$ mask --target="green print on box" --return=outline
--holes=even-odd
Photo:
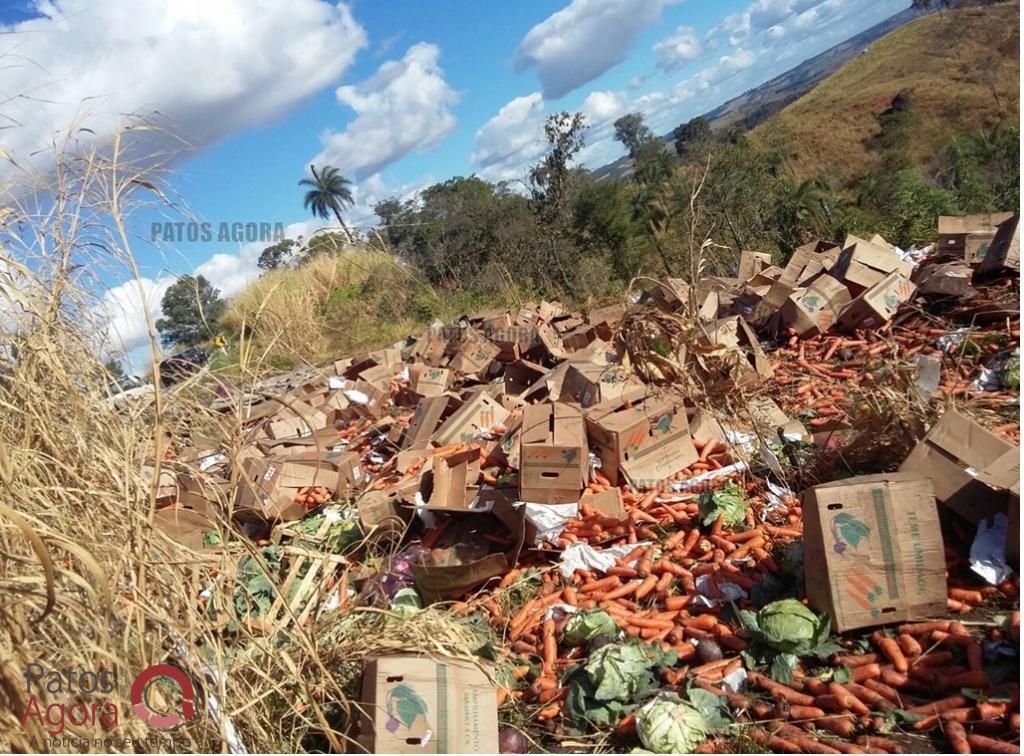
[[[862,540],[870,538],[871,530],[867,525],[852,515],[845,513],[841,513],[832,518],[830,526],[830,531],[835,541],[834,550],[837,554],[843,555],[849,546],[855,551]]]

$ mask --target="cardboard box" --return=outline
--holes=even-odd
[[[816,335],[826,332],[836,321],[843,310],[851,301],[850,292],[844,284],[831,276],[822,273],[804,288],[796,290],[785,302],[781,311],[782,322],[792,326],[801,337]]]
[[[589,362],[577,362],[573,360],[566,369],[558,396],[559,401],[576,403],[585,408],[605,401],[617,399],[627,392],[640,385],[633,374],[619,367],[613,368]]]
[[[970,522],[975,523],[993,514],[1007,512],[1011,489],[1019,485],[1019,467],[1005,462],[1019,456],[1019,449],[955,410],[947,410],[924,438],[915,447],[899,469],[924,475],[931,479],[936,500]]]
[[[444,510],[467,511],[475,498],[479,487],[477,483],[480,472],[480,449],[476,446],[472,446],[464,451],[446,456],[434,456],[432,460],[432,488],[427,507],[432,510]]]
[[[321,485],[336,494],[351,490],[365,481],[357,453],[346,453],[325,459],[319,458],[304,459],[293,457],[285,459],[248,457],[243,460],[234,503],[234,514],[244,519],[252,517],[267,521],[301,519],[307,510],[294,501],[299,488]]]
[[[327,416],[325,412],[304,402],[296,400],[284,405],[279,405],[280,410],[264,427],[265,434],[272,439],[278,439],[299,436],[309,436],[327,426]]]
[[[515,489],[481,488],[473,509],[454,515],[431,551],[433,564],[412,564],[412,571],[417,589],[427,603],[461,598],[488,580],[505,574],[515,565],[525,540],[525,507],[513,507],[516,496]],[[508,545],[503,551],[496,551],[499,541]]]
[[[971,285],[971,281],[974,271],[967,265],[960,261],[919,266],[915,271],[913,279],[921,295],[926,295],[967,299],[977,296],[977,292]]]
[[[737,278],[742,281],[747,281],[757,274],[763,269],[772,265],[772,258],[770,253],[766,253],[743,250],[740,255],[737,272]]]
[[[675,312],[689,303],[690,293],[689,285],[683,279],[675,278],[667,278],[659,281],[641,295],[640,303],[653,305],[667,312]]]
[[[1020,272],[1019,213],[1001,222],[977,270],[977,277],[984,277],[1008,269]]]
[[[578,408],[559,402],[526,406],[520,434],[520,496],[523,501],[551,504],[578,502],[588,476],[588,459],[587,436],[582,413]]]
[[[787,300],[796,290],[794,285],[780,280],[772,282],[768,287],[745,288],[735,301],[736,312],[748,322],[758,325],[763,324],[780,310]]]
[[[885,276],[893,271],[897,271],[905,278],[910,279],[913,271],[913,265],[905,261],[889,247],[883,247],[849,234],[844,244],[843,250],[838,260],[830,271],[831,275],[843,281],[850,290],[852,294],[856,295],[880,282]]]
[[[691,438],[686,411],[681,402],[674,402],[669,399],[650,397],[628,408],[617,402],[598,405],[585,412],[585,418],[589,439],[597,447],[601,460],[601,470],[615,486],[619,484],[620,476],[624,476],[636,486],[640,483],[651,485],[686,467],[699,458]]]
[[[408,426],[401,440],[401,449],[407,449],[422,448],[429,444],[431,437],[441,422],[445,414],[457,401],[449,393],[440,396],[426,397],[418,402]]]
[[[157,510],[152,517],[154,526],[174,541],[192,550],[199,551],[203,549],[205,532],[218,530],[218,525],[215,519],[208,514],[179,506],[173,506]]]
[[[452,381],[451,371],[441,368],[436,368],[421,364],[412,364],[409,369],[412,390],[417,394],[424,397],[438,396],[446,392]]]
[[[497,688],[488,675],[473,663],[444,657],[434,658],[405,655],[369,658],[365,661],[363,670],[358,747],[369,753],[497,753],[499,749],[498,737]]]
[[[413,477],[388,490],[373,490],[365,492],[359,499],[356,504],[359,521],[363,532],[368,534],[375,529],[404,531],[412,516],[411,510],[402,505],[409,502],[413,502],[420,487],[421,474]]]
[[[794,440],[811,441],[811,436],[803,425],[797,420],[789,418],[773,400],[766,398],[757,398],[750,401],[747,406],[753,422],[758,430],[770,437],[778,435],[785,439]]]
[[[826,242],[813,242],[797,248],[791,256],[778,280],[783,283],[794,288],[824,271],[828,270],[838,261],[840,254],[840,250],[836,245]]]
[[[989,244],[995,236],[999,225],[1011,217],[1013,212],[988,213],[963,216],[938,216],[938,235],[937,246],[939,252],[953,254],[968,262],[982,259],[986,254]]]
[[[481,431],[486,431],[497,425],[504,423],[509,414],[499,401],[484,393],[477,393],[449,416],[434,434],[432,440],[435,445],[440,446],[456,443],[471,443]]]
[[[857,477],[816,486],[800,494],[804,517],[804,552],[806,592],[811,608],[832,615],[833,631],[843,632],[858,628],[945,615],[947,594],[944,549],[931,483],[926,477],[912,473],[890,473]]]
[[[491,342],[479,332],[470,330],[465,335],[458,349],[448,365],[451,369],[464,375],[473,375],[484,378],[489,370],[491,365],[501,352],[500,348]]]
[[[327,453],[334,451],[337,444],[340,439],[339,432],[332,425],[303,436],[294,436],[282,438],[263,439],[257,440],[257,446],[263,454],[270,456],[279,456],[284,457],[293,455],[319,451]]]
[[[517,396],[523,393],[531,386],[546,375],[548,370],[542,366],[524,359],[505,365],[504,378],[505,393]]]
[[[892,271],[879,282],[856,297],[845,309],[839,317],[839,325],[847,330],[879,328],[894,317],[900,305],[910,300],[916,288],[914,284],[897,271]]]

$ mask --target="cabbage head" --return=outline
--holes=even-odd
[[[827,637],[829,626],[828,622],[821,619],[799,601],[795,599],[784,599],[767,604],[758,612],[757,623],[762,639],[776,650],[788,653],[800,653],[815,647]]]
[[[636,723],[639,737],[644,747],[656,754],[691,753],[708,737],[709,727],[704,715],[691,704],[670,693],[662,693],[645,705],[637,712]]]
[[[615,636],[618,632],[618,628],[610,616],[601,608],[575,612],[567,622],[564,628],[562,640],[569,645],[581,645],[597,637],[607,635]]]

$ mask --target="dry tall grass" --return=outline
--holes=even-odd
[[[170,432],[184,443],[190,431],[218,438],[234,458],[245,437],[237,417],[209,410],[210,384],[195,379],[169,396],[157,387],[156,402],[131,415],[114,414],[104,403],[106,375],[96,355],[96,302],[76,280],[76,271],[97,264],[125,266],[138,276],[125,226],[126,207],[155,187],[148,174],[126,164],[119,139],[108,151],[58,155],[55,176],[20,174],[30,185],[0,185],[0,205],[12,208],[0,258],[0,344],[6,353],[0,378],[0,751],[166,750],[169,741],[145,740],[153,734],[130,710],[129,688],[136,675],[151,664],[168,660],[189,670],[204,690],[201,718],[175,734],[174,750],[221,751],[290,751],[311,748],[342,750],[361,658],[377,651],[405,648],[468,655],[475,633],[438,609],[424,610],[400,623],[386,613],[365,610],[334,616],[329,627],[306,626],[269,636],[242,623],[230,630],[207,606],[222,606],[231,619],[238,559],[248,553],[274,585],[279,577],[250,541],[235,537],[221,550],[197,554],[175,543],[154,526],[158,472],[174,465],[166,453]],[[392,260],[370,255],[352,259],[314,261],[299,280],[289,272],[269,276],[232,308],[239,326],[240,374],[250,381],[267,370],[266,357],[277,343],[300,359],[316,357],[324,347],[318,304],[339,286],[381,287],[380,302],[395,295],[407,277]],[[120,711],[118,727],[106,732],[101,723],[65,724],[63,734],[83,738],[118,738],[108,742],[44,742],[57,731],[56,710],[41,724],[25,712],[33,694],[45,718],[48,704],[111,701]],[[109,696],[55,692],[26,684],[29,664],[40,664],[47,670],[114,671],[117,685]],[[245,325],[258,322],[262,343],[255,349]],[[231,502],[219,526],[228,542]],[[155,468],[152,475],[143,474],[143,462]],[[151,322],[152,354],[158,354]]]

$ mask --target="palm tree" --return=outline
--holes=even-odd
[[[304,208],[311,209],[314,215],[326,220],[332,211],[351,243],[355,242],[353,235],[342,218],[341,211],[343,207],[351,207],[354,203],[350,181],[343,176],[337,168],[327,165],[321,167],[319,174],[315,166],[311,165],[310,169],[313,177],[300,180],[299,185],[311,187],[304,196]]]

